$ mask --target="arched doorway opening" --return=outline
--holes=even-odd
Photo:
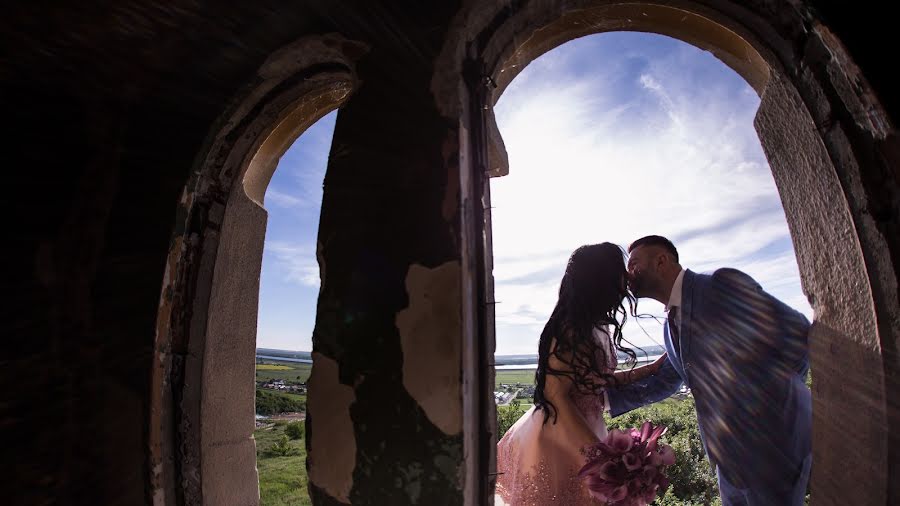
[[[495,107],[498,127],[509,155],[510,174],[491,180],[497,345],[494,357],[498,403],[498,437],[531,407],[539,337],[555,304],[568,257],[579,245],[610,241],[625,247],[639,237],[657,233],[673,240],[683,266],[695,273],[709,273],[726,265],[749,274],[770,293],[813,319],[812,310],[803,294],[786,219],[773,177],[752,122],[761,101],[748,83],[712,55],[686,43],[661,35],[631,32],[608,32],[572,40],[538,57],[513,80]],[[664,401],[606,421],[607,427],[641,424],[634,419],[647,419],[670,426],[665,438],[678,450],[667,500],[705,504],[718,496],[715,477],[701,444],[692,393],[686,388]],[[662,303],[644,298],[636,306],[640,319],[629,316],[623,330],[623,345],[635,351],[638,365],[652,361],[664,351],[662,324],[667,317]],[[509,462],[509,449],[517,444],[507,440],[498,461],[499,482],[511,487],[510,473],[524,473]],[[621,352],[619,366],[630,369],[629,356]]]
[[[772,13],[751,13],[724,2],[714,7],[685,1],[663,6],[636,2],[621,4],[585,0],[574,5],[514,5],[504,10],[469,12],[471,24],[461,40],[473,41],[460,51],[467,56],[472,142],[472,179],[466,196],[484,205],[475,210],[471,232],[473,254],[484,266],[471,280],[485,294],[481,300],[492,301],[491,202],[486,178],[510,171],[491,108],[512,78],[535,58],[562,43],[587,34],[618,30],[653,32],[685,41],[711,52],[745,78],[762,98],[755,122],[787,215],[805,292],[817,316],[810,336],[812,365],[824,380],[814,384],[814,466],[812,488],[814,500],[882,503],[890,492],[888,477],[897,457],[888,453],[891,434],[883,425],[895,400],[886,385],[892,366],[884,361],[892,355],[897,339],[897,289],[886,236],[868,213],[860,166],[873,139],[885,139],[887,115],[863,88],[854,94],[841,93],[849,82],[865,83],[838,40],[819,23],[801,37],[766,19]],[[493,306],[475,303],[465,306],[482,324],[479,330],[482,355],[494,350]],[[867,435],[883,442],[863,456],[857,449],[869,445],[842,439],[848,423],[860,409],[871,415],[863,421]],[[851,476],[844,472],[841,455],[855,454],[867,469]],[[493,449],[483,437],[481,458],[489,476],[494,476]],[[481,423],[489,426],[495,422],[491,406],[483,404]],[[493,387],[493,372],[490,368],[480,381]],[[806,45],[790,44],[791,37],[805,38]],[[843,394],[850,385],[854,393],[849,404]],[[871,170],[886,173],[887,167],[876,162]],[[861,364],[880,364],[874,372]]]
[[[335,35],[303,38],[273,54],[257,72],[257,81],[245,91],[210,134],[209,145],[183,195],[180,205],[184,219],[174,237],[164,282],[156,347],[159,351],[153,380],[158,396],[151,426],[151,458],[156,495],[161,499],[213,504],[256,504],[259,500],[254,429],[256,332],[260,276],[267,214],[263,204],[267,187],[283,154],[306,129],[347,100],[357,84],[353,61],[365,50],[364,46]]]

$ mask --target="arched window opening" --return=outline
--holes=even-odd
[[[322,199],[322,186],[337,113],[333,111],[308,128],[282,156],[265,193],[265,205],[268,215],[261,273],[256,349],[256,428],[254,432],[260,488],[260,504],[310,504],[307,489],[305,426],[307,399],[307,383],[312,367],[311,342],[320,282],[316,253],[316,239]]]
[[[579,246],[609,241],[627,248],[632,241],[647,235],[663,235],[675,243],[683,267],[699,274],[728,266],[746,272],[771,294],[813,320],[813,312],[802,290],[797,262],[781,199],[754,125],[761,98],[746,80],[711,54],[685,42],[661,35],[630,32],[608,32],[572,40],[536,58],[510,82],[495,106],[496,120],[509,156],[509,175],[491,180],[491,210],[496,307],[495,398],[498,404],[498,440],[533,404],[539,337],[554,307],[569,255]],[[670,493],[683,502],[711,503],[720,495],[700,439],[692,392],[685,386],[665,401],[650,404],[620,417],[596,421],[611,428],[635,427],[645,419],[670,426],[667,438],[678,450]],[[635,351],[638,365],[651,362],[664,353],[663,325],[667,317],[663,303],[642,297],[624,327],[622,345]],[[500,490],[518,473],[509,451],[518,444],[514,430],[498,449]],[[621,350],[617,355],[619,369],[634,366]]]

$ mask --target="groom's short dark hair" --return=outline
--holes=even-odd
[[[629,245],[628,252],[631,253],[636,248],[642,246],[660,246],[673,255],[677,263],[679,260],[679,256],[677,250],[672,242],[668,239],[664,237],[656,235],[649,235],[636,240]]]

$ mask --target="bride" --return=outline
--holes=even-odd
[[[631,305],[633,299],[626,289],[624,252],[613,243],[580,246],[571,255],[561,282],[558,301],[540,337],[534,404],[506,433],[497,445],[497,481],[495,503],[513,506],[556,504],[573,505],[595,504],[583,483],[576,475],[585,462],[581,449],[604,438],[607,432],[602,414],[604,409],[604,387],[609,384],[622,385],[641,380],[657,372],[665,359],[664,355],[651,364],[628,370],[617,371],[616,348],[634,357],[634,352],[622,347],[622,326],[626,320],[625,299]]]

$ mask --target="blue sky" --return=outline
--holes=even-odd
[[[281,159],[266,192],[264,203],[268,216],[260,285],[259,312],[257,330],[257,347],[307,351],[312,350],[311,337],[315,319],[315,312],[319,287],[319,274],[316,256],[316,243],[322,198],[322,186],[337,112],[331,112],[311,127],[292,145]]]
[[[665,36],[617,32],[590,36],[567,43],[535,60],[509,85],[494,110],[509,154],[510,174],[492,182],[498,354],[536,354],[538,336],[554,304],[565,263],[571,251],[582,244],[609,241],[624,245],[645,234],[666,235],[676,243],[685,267],[701,272],[725,266],[738,268],[755,277],[765,289],[811,317],[812,311],[802,293],[789,233],[775,185],[752,122],[760,99],[738,75],[708,53]],[[333,112],[308,130],[283,157],[267,191],[265,203],[269,216],[261,282],[258,347],[310,350],[318,285],[315,244],[324,173],[335,117]],[[629,321],[624,333],[637,347],[661,341],[661,328],[651,320]],[[641,300],[641,311],[662,316],[662,306],[654,301]]]

